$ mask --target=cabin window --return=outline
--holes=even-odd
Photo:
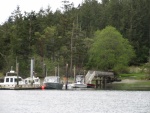
[[[7,73],[8,76],[17,76],[17,74],[15,73]]]
[[[25,81],[26,85],[28,82],[26,79]]]
[[[10,78],[10,82],[13,82],[13,78]]]
[[[22,81],[22,79],[20,78],[17,80]]]
[[[18,78],[18,81],[21,81],[21,78]],[[17,78],[16,77],[15,82],[17,82]]]
[[[6,78],[6,82],[9,82],[9,78]]]
[[[38,82],[38,79],[35,79],[35,82]]]

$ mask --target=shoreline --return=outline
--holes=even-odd
[[[150,80],[142,80],[130,79],[124,79],[118,82],[112,82],[115,83],[125,83],[129,84],[142,82],[148,82],[149,81],[150,83]]]

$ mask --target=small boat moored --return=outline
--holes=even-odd
[[[85,81],[84,76],[85,75],[76,75],[75,83],[69,84],[72,88],[87,88],[87,84],[85,84],[84,79]]]
[[[4,81],[0,83],[0,89],[15,89],[17,87],[22,87],[23,84],[24,86],[24,82],[22,77],[18,76],[16,72],[12,70],[9,72],[7,72],[5,76],[2,81]]]
[[[40,81],[39,77],[35,77],[33,71],[34,73],[33,68],[33,59],[31,59],[31,73],[30,77],[29,77],[25,79],[24,79],[20,76],[18,74],[18,65],[15,67],[17,67],[16,69],[16,73],[12,68],[11,66],[11,71],[7,72],[4,78],[2,79],[0,79],[0,89],[15,89],[19,90],[32,89],[39,89],[41,88]]]
[[[42,87],[45,87],[41,89],[62,89],[63,85],[64,84],[60,81],[60,77],[58,76],[47,76],[44,78],[43,85]]]
[[[40,81],[39,77],[36,77],[32,76],[34,77],[29,77],[25,79],[24,80],[25,85],[31,85],[35,87],[40,87],[41,85],[40,86]]]

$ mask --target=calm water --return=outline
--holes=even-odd
[[[0,113],[150,113],[150,91],[119,91],[99,90],[67,90],[69,91],[63,90],[0,90]]]

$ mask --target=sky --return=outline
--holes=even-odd
[[[23,15],[25,11],[28,12],[34,11],[38,12],[41,8],[45,9],[49,6],[48,5],[50,6],[52,11],[56,11],[56,9],[61,9],[61,8],[63,5],[62,1],[64,0],[1,0],[0,7],[0,24],[5,23],[3,22],[7,21],[8,17],[12,15],[11,14],[15,9],[16,11],[17,6],[20,6],[20,9],[22,12]],[[85,0],[67,0],[71,3],[73,2],[75,7],[76,7],[84,1]]]

